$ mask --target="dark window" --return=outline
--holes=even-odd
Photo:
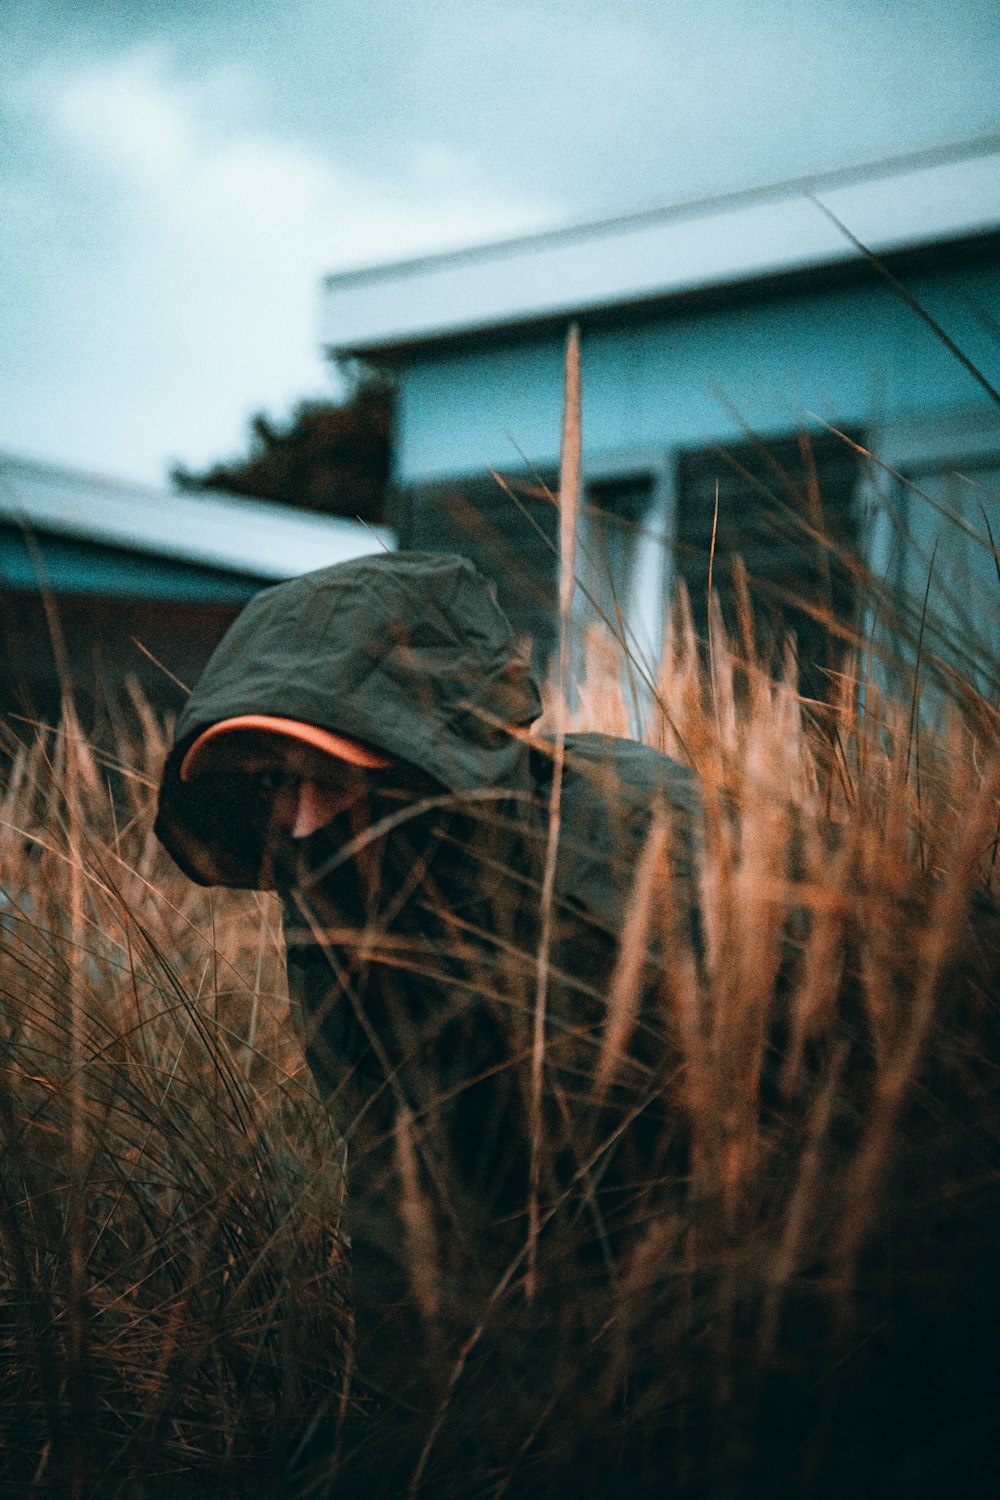
[[[631,587],[639,536],[649,513],[654,483],[650,474],[637,474],[592,481],[586,487],[585,498],[589,508],[589,541],[593,555],[591,564],[595,572],[605,575],[621,599],[627,597]]]
[[[795,637],[802,691],[813,696],[827,696],[828,670],[839,666],[844,644],[837,626],[851,626],[856,606],[852,561],[859,546],[858,489],[861,463],[850,444],[831,434],[806,434],[681,453],[677,464],[677,571],[689,590],[695,627],[703,637],[707,634],[709,563],[717,492],[719,510],[711,578],[731,637],[738,640],[733,571],[735,558],[742,558],[748,577],[758,646],[779,664],[788,632]],[[851,440],[862,443],[856,431]]]
[[[467,557],[497,586],[499,600],[517,630],[531,636],[539,666],[546,660],[555,639],[556,562],[558,514],[554,498],[559,483],[555,473],[498,479],[489,474],[417,486],[397,493],[392,519],[401,547],[454,552]]]
[[[891,600],[909,644],[910,673],[917,642],[922,636],[924,654],[939,658],[986,698],[994,696],[1000,671],[1000,582],[996,547],[1000,540],[1000,460],[994,454],[955,458],[932,469],[911,471],[899,485],[888,513],[893,533],[889,573],[895,588]]]
[[[584,491],[585,506],[579,520],[576,571],[580,593],[574,610],[579,621],[602,620],[616,636],[624,629],[630,650],[651,665],[658,648],[662,602],[663,557],[662,538],[654,535],[650,524],[656,479],[648,471],[591,480]]]

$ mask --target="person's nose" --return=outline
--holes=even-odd
[[[279,790],[274,799],[272,814],[274,822],[294,840],[304,839],[329,823],[353,800],[350,794],[306,779],[290,779]]]

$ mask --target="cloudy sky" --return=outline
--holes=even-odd
[[[0,449],[160,483],[175,458],[193,466],[241,451],[247,415],[262,407],[281,417],[297,397],[333,389],[317,349],[317,288],[323,272],[823,170],[1000,129],[1000,0],[19,0],[0,0]]]

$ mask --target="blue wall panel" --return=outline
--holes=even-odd
[[[743,304],[655,316],[640,311],[617,327],[583,325],[583,435],[585,452],[595,456],[652,446],[671,449],[735,437],[743,425],[764,434],[792,431],[812,412],[829,422],[866,425],[935,415],[956,408],[990,407],[988,396],[913,310],[882,283],[805,292],[750,298]],[[520,470],[522,452],[531,463],[550,467],[557,459],[561,427],[563,338],[560,333],[525,334],[519,343],[447,348],[414,360],[403,373],[396,475],[405,484],[485,470]],[[1000,378],[996,324],[1000,317],[1000,268],[988,264],[910,278],[907,285],[995,384]]]

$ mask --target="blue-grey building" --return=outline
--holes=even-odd
[[[113,703],[130,680],[137,682],[157,706],[177,709],[219,638],[240,608],[258,589],[306,571],[395,545],[389,530],[217,492],[181,493],[154,490],[38,462],[0,455],[0,707],[52,715],[64,682],[85,704],[103,696]]]
[[[582,329],[584,500],[579,576],[603,611],[622,613],[642,652],[655,652],[665,598],[679,575],[703,615],[709,542],[718,492],[717,580],[725,592],[729,554],[743,553],[764,612],[787,620],[793,592],[814,599],[831,586],[824,550],[809,543],[810,528],[831,533],[912,598],[921,593],[936,543],[932,599],[951,634],[978,633],[1000,598],[988,527],[1000,538],[1000,139],[994,136],[854,170],[330,277],[325,282],[322,338],[332,356],[361,358],[393,370],[398,386],[395,523],[401,545],[462,546],[496,576],[510,609],[543,641],[551,627],[554,515],[547,495],[558,467],[565,339],[571,320]],[[850,593],[853,580],[841,575],[831,587]]]

